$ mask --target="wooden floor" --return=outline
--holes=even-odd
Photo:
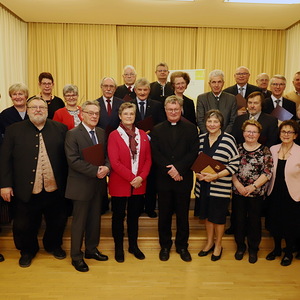
[[[100,262],[93,260],[86,260],[90,268],[90,272],[84,273],[78,272],[72,267],[69,252],[70,243],[69,236],[70,221],[67,227],[64,240],[64,247],[68,253],[68,257],[61,261],[54,258],[43,250],[39,252],[29,268],[20,268],[18,264],[19,254],[14,248],[10,227],[6,226],[1,234],[0,241],[0,251],[5,257],[5,261],[0,264],[0,300],[9,299],[17,300],[38,299],[170,299],[257,299],[290,299],[295,300],[300,299],[300,260],[294,260],[291,266],[285,267],[280,266],[280,258],[273,261],[267,261],[265,257],[272,247],[272,241],[265,231],[261,246],[258,262],[253,265],[248,262],[248,255],[241,261],[234,260],[235,244],[232,236],[225,236],[223,256],[220,261],[212,262],[209,256],[200,258],[196,255],[205,243],[205,234],[204,225],[196,218],[190,216],[191,233],[190,242],[190,249],[193,260],[189,263],[183,262],[172,247],[170,260],[162,263],[158,258],[159,247],[157,237],[157,219],[141,218],[140,223],[140,235],[139,244],[146,257],[145,261],[139,261],[126,251],[124,263],[117,263],[114,259],[113,244],[110,231],[111,217],[109,213],[102,218],[102,238],[99,249],[110,257],[107,262]]]

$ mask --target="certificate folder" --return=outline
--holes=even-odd
[[[137,128],[138,128],[145,131],[146,132],[151,131],[153,129],[154,125],[154,121],[152,116],[148,116],[150,117],[147,117],[143,120],[138,121],[136,124]]]
[[[96,166],[103,166],[105,161],[104,154],[103,145],[101,144],[98,144],[82,149],[82,152],[84,160]]]
[[[206,173],[215,174],[225,169],[226,168],[223,164],[219,162],[207,155],[203,152],[201,152],[193,164],[191,168],[195,173]]]
[[[281,121],[290,120],[293,116],[293,114],[288,111],[284,108],[279,105],[271,112],[271,115],[275,117],[279,120]]]
[[[237,94],[236,97],[237,104],[237,108],[238,110],[242,108],[245,108],[245,110],[247,106],[246,102],[246,100],[241,94]]]

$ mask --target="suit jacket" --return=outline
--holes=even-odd
[[[290,155],[286,162],[284,173],[285,173],[285,180],[289,193],[293,200],[299,202],[300,200],[300,187],[299,183],[300,177],[300,146],[295,144],[294,144],[290,150]],[[268,190],[268,195],[270,195],[273,189],[276,178],[276,173],[278,162],[278,153],[282,144],[278,144],[270,148],[273,157],[274,165],[274,170],[273,175],[271,178]]]
[[[38,152],[39,154],[39,133],[42,133],[48,156],[52,167],[58,190],[64,196],[67,171],[67,166],[64,149],[64,142],[67,129],[65,125],[58,122],[47,119],[44,127],[40,132],[29,119],[24,121],[13,124],[7,128],[3,144],[1,150],[1,175],[0,177],[1,187],[12,187],[16,197],[24,202],[29,202],[35,180]]]
[[[108,154],[112,169],[110,174],[109,181],[109,192],[111,196],[122,197],[128,197],[132,195],[140,195],[145,194],[146,190],[147,177],[150,171],[151,163],[152,163],[151,156],[151,152],[149,140],[145,132],[141,130],[137,129],[139,133],[140,137],[140,146],[138,166],[138,170],[136,175],[132,174],[132,169],[131,156],[130,149],[121,136],[118,130],[113,131],[109,136],[108,145]],[[142,186],[136,189],[133,189],[130,183],[136,176],[141,176],[143,179]]]
[[[114,130],[115,129],[119,126],[120,121],[118,112],[120,105],[125,102],[123,100],[116,97],[113,97],[112,106],[112,112],[110,116],[108,116],[107,110],[104,101],[103,96],[97,99],[98,103],[99,101],[100,109],[100,118],[98,123],[97,126],[105,130],[109,127],[110,131]]]
[[[259,115],[258,121],[262,126],[262,131],[258,140],[258,142],[269,147],[269,148],[275,144],[278,143],[278,120],[274,117],[268,114],[261,112],[260,117]],[[235,137],[237,144],[243,143],[244,141],[242,126],[245,121],[249,119],[249,113],[247,113],[237,117],[234,124],[232,134]]]
[[[263,94],[265,99],[270,98],[272,94],[273,93],[269,90],[265,90],[267,91],[262,91],[262,95]]]
[[[213,93],[211,92],[204,93],[198,96],[197,101],[197,123],[201,133],[207,132],[205,124],[204,119],[206,112],[212,109],[219,109],[223,115],[224,119],[224,125],[222,130],[228,133],[232,132],[233,125],[237,115],[237,105],[236,98],[231,94],[229,94],[223,91],[220,96],[219,102],[217,101]]]
[[[115,92],[114,96],[121,99],[125,100],[127,100],[123,98],[126,96],[127,97],[125,98],[130,97],[132,100],[136,98],[136,94],[134,90],[134,88],[132,88],[132,92],[129,92],[127,87],[124,83],[123,85],[118,86]]]
[[[195,109],[194,101],[191,99],[183,95],[183,112],[182,116],[197,126],[196,118]]]
[[[10,107],[2,111],[0,115],[0,133],[2,134],[6,133],[5,132],[6,127],[14,123],[22,121],[28,119],[27,111],[26,113],[25,111],[25,116],[23,120],[15,107],[13,106]]]
[[[246,88],[245,97],[243,98],[247,98],[247,96],[253,92],[257,91],[261,92],[261,89],[258,87],[254,85],[252,85],[248,83]],[[234,85],[229,87],[228,86],[225,90],[224,88],[224,92],[225,92],[229,93],[233,95],[237,95],[239,92],[237,86],[237,84]]]
[[[98,179],[97,176],[98,166],[93,165],[84,160],[82,152],[83,149],[94,145],[89,134],[81,122],[78,126],[67,132],[65,143],[65,151],[69,168],[66,191],[65,196],[70,199],[74,200],[89,201],[99,189],[103,192],[106,187],[106,178]],[[105,133],[103,129],[96,127],[95,129],[98,141],[98,143],[103,145],[105,154],[106,152],[106,144]],[[110,168],[110,167],[107,157],[104,165]]]
[[[196,126],[188,122],[179,121],[176,125],[171,125],[171,123],[167,120],[154,127],[150,134],[151,138],[152,157],[153,161],[156,166],[156,178],[158,191],[165,191],[174,190],[181,191],[184,189],[191,190],[193,185],[193,172],[191,171],[191,167],[197,156],[199,147],[199,140]],[[183,178],[183,181],[174,181],[167,173],[169,169],[165,166],[173,164]]]
[[[145,108],[145,118],[151,116],[152,116],[153,120],[154,120],[154,124],[157,124],[165,120],[166,120],[166,118],[163,106],[161,103],[155,100],[149,99],[147,99],[147,104]],[[137,100],[135,99],[131,102],[133,103],[137,106],[135,123],[136,122],[138,122],[141,120],[142,120],[140,112],[140,107],[138,107]]]
[[[69,130],[75,127],[74,117],[69,113],[66,107],[63,108],[59,109],[54,113],[54,115],[53,120],[65,124],[68,128]],[[79,108],[79,114],[78,116],[81,121],[82,119],[82,112],[81,107],[77,107]]]
[[[164,105],[164,102],[167,97],[174,94],[173,88],[170,82],[167,82],[165,86],[164,87],[164,94],[163,92],[163,88],[157,81],[150,83],[150,93],[149,98],[156,100],[160,102]]]
[[[293,119],[297,119],[296,108],[296,103],[283,97],[282,106],[284,108],[288,111],[293,114],[292,120]],[[269,99],[265,99],[263,106],[263,112],[270,114],[271,114],[275,107],[274,106],[272,98],[267,98]]]

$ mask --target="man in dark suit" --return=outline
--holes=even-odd
[[[100,118],[97,126],[105,130],[107,137],[111,131],[116,129],[119,125],[120,121],[118,111],[120,106],[124,101],[121,99],[114,96],[115,91],[117,86],[116,82],[113,78],[109,77],[104,77],[101,82],[101,87],[103,95],[99,98],[97,100],[100,106]]]
[[[124,83],[123,85],[118,86],[115,92],[115,97],[117,97],[124,100],[125,101],[130,101],[134,99],[135,99],[136,95],[134,89],[136,79],[136,75],[137,75],[134,67],[130,65],[128,65],[124,67],[123,75]]]
[[[15,203],[15,210],[13,226],[13,232],[16,248],[21,251],[21,257],[18,264],[22,267],[29,267],[39,248],[37,236],[43,214],[46,222],[46,229],[43,239],[43,244],[46,251],[52,254],[58,259],[66,258],[66,253],[61,247],[63,234],[67,218],[64,194],[66,181],[67,167],[64,150],[64,142],[67,128],[64,124],[47,119],[48,107],[46,101],[39,97],[33,97],[27,103],[27,112],[29,119],[13,124],[7,128],[1,151],[1,175],[0,179],[1,195],[5,201],[11,202],[12,196]]]
[[[106,138],[107,140],[110,133],[118,127],[120,122],[119,115],[119,109],[120,105],[124,102],[123,100],[114,96],[115,91],[117,86],[116,82],[114,78],[108,77],[104,77],[101,82],[101,87],[103,95],[99,98],[97,100],[100,106],[100,117],[97,126],[105,130]],[[102,208],[102,214],[109,210],[109,201],[107,192],[103,199]]]
[[[135,87],[136,99],[131,101],[137,105],[136,116],[136,123],[146,118],[151,116],[155,125],[165,120],[166,118],[163,106],[159,101],[153,100],[149,98],[150,89],[150,85],[149,81],[145,78],[141,78],[136,81]],[[147,185],[145,197],[145,203],[144,208],[145,212],[149,217],[153,218],[157,217],[157,213],[155,212],[156,202],[155,176],[154,165],[152,167],[150,173],[147,180]]]
[[[262,111],[263,104],[264,98],[261,92],[252,92],[247,98],[247,113],[237,117],[234,124],[232,134],[235,137],[237,144],[243,143],[244,141],[242,126],[245,121],[249,119],[254,119],[258,121],[262,126],[262,130],[258,142],[267,146],[270,147],[274,145],[278,142],[278,122],[276,118],[270,115],[263,112]]]
[[[260,88],[262,93],[263,93],[265,99],[270,97],[272,93],[269,89],[268,91],[269,81],[270,81],[269,77],[267,73],[259,73],[261,74],[257,75],[256,84],[257,82],[257,87],[259,87]]]
[[[293,114],[292,120],[293,119],[297,119],[296,108],[296,103],[283,97],[283,95],[286,85],[286,78],[282,75],[275,75],[271,78],[270,82],[270,86],[272,94],[270,98],[266,99],[264,103],[263,112],[271,114],[277,105],[278,105],[284,108],[288,111]]]
[[[244,98],[248,98],[246,97],[253,92],[257,91],[261,91],[261,89],[254,85],[252,85],[248,83],[250,75],[250,72],[248,68],[243,66],[241,66],[237,68],[235,73],[234,76],[236,83],[235,85],[226,88],[224,91],[225,92],[232,94],[236,96],[239,92]]]
[[[83,259],[83,253],[81,250],[84,235],[85,237],[85,258],[101,261],[106,261],[108,257],[100,253],[97,248],[99,243],[100,233],[100,218],[101,200],[106,188],[106,176],[109,171],[109,164],[106,158],[104,165],[98,166],[92,164],[86,161],[83,156],[82,150],[96,144],[102,144],[104,152],[106,152],[106,147],[105,134],[103,129],[96,127],[99,120],[100,108],[97,101],[86,101],[82,106],[83,121],[79,125],[67,133],[65,144],[65,148],[69,169],[66,192],[66,197],[73,200],[73,214],[71,234],[71,252],[72,264],[79,272],[85,272],[89,270],[88,266]]]
[[[197,129],[195,125],[189,122],[180,121],[183,103],[182,99],[174,95],[167,97],[165,104],[165,108],[167,120],[155,126],[151,133],[151,141],[153,160],[157,168],[157,184],[158,194],[159,216],[158,231],[159,229],[159,240],[161,248],[159,255],[160,260],[165,261],[169,260],[169,255],[172,244],[172,232],[171,227],[173,214],[175,211],[177,228],[175,242],[176,250],[180,255],[181,259],[185,261],[191,261],[191,257],[188,249],[189,227],[189,213],[190,195],[193,184],[193,173],[190,169],[198,154],[199,142]]]
[[[169,73],[168,65],[166,63],[162,62],[156,66],[156,70],[155,73],[157,77],[157,81],[151,83],[150,86],[151,91],[150,92],[150,98],[156,100],[160,102],[164,105],[164,101],[166,98],[174,93],[171,83],[167,81],[167,80]]]
[[[223,71],[219,70],[213,70],[209,75],[209,83],[211,90],[211,92],[204,93],[198,96],[197,101],[197,123],[200,129],[201,134],[207,132],[204,120],[206,112],[212,109],[216,109],[220,110],[224,118],[224,125],[222,130],[228,133],[232,133],[232,128],[237,115],[237,105],[236,98],[231,94],[222,91],[224,84],[224,75]]]

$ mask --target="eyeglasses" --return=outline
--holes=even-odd
[[[53,84],[52,82],[41,82],[41,85],[45,86],[49,86]]]
[[[248,73],[244,72],[246,73],[236,73],[236,75],[241,76],[245,76],[250,74]]]
[[[43,111],[48,109],[48,107],[42,106],[31,106],[27,108],[34,110],[39,110]]]
[[[157,70],[155,71],[160,73],[163,72],[168,72],[168,70]]]
[[[171,113],[172,112],[178,113],[180,110],[181,109],[166,109],[166,111]]]
[[[100,115],[100,112],[85,111],[84,111],[82,111],[88,114],[90,116],[95,116],[93,115],[98,116]]]
[[[136,76],[135,75],[137,74],[131,73],[127,73],[123,75],[126,77]]]
[[[244,131],[245,133],[251,135],[249,134],[254,135],[255,135],[259,133],[260,132],[250,131]]]
[[[286,85],[285,83],[273,83],[270,85],[278,87],[282,87]]]
[[[66,98],[73,98],[78,96],[78,94],[73,94],[69,95],[67,94],[63,96]]]
[[[279,132],[283,135],[291,135],[296,133],[293,131],[285,131],[283,130]]]
[[[115,86],[113,85],[102,85],[102,87],[106,89],[110,88],[111,89],[115,88]]]

